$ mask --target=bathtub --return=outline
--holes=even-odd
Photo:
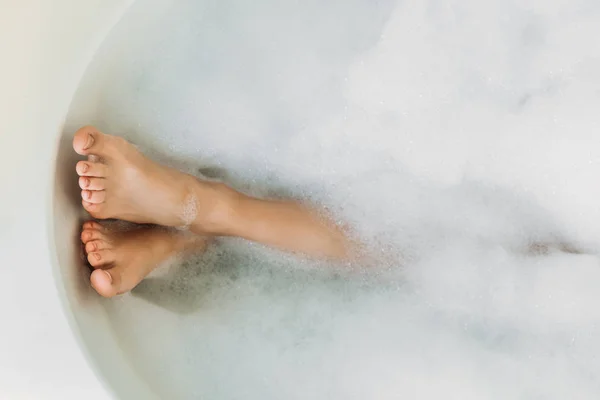
[[[288,398],[286,391],[308,399],[315,387],[330,398],[349,398],[345,393],[371,393],[435,398],[459,391],[462,398],[522,398],[598,398],[597,370],[598,283],[600,149],[597,142],[597,48],[584,45],[597,29],[598,17],[582,8],[567,22],[561,8],[541,7],[539,16],[526,6],[507,6],[508,25],[493,8],[476,6],[457,21],[448,6],[448,38],[438,41],[434,30],[424,29],[435,15],[427,7],[385,8],[365,19],[373,23],[355,37],[364,37],[362,48],[338,26],[336,37],[353,41],[340,58],[307,65],[309,78],[320,76],[315,70],[337,71],[338,81],[307,118],[296,115],[310,94],[322,96],[319,84],[304,93],[302,79],[276,95],[293,95],[284,112],[302,122],[314,120],[308,140],[289,141],[300,146],[299,156],[288,164],[277,142],[247,148],[268,125],[277,131],[283,125],[245,113],[231,125],[220,123],[235,111],[247,109],[264,90],[259,84],[238,103],[235,89],[217,97],[213,109],[211,97],[230,76],[243,77],[237,68],[225,69],[214,86],[190,85],[190,94],[209,93],[203,119],[182,120],[205,123],[200,130],[221,134],[201,136],[215,159],[227,153],[229,141],[241,140],[242,153],[270,154],[276,150],[287,174],[309,165],[312,143],[325,132],[344,132],[324,139],[333,151],[320,153],[313,160],[332,158],[332,165],[316,163],[314,177],[331,168],[324,181],[337,179],[333,162],[349,168],[345,175],[360,175],[346,203],[373,222],[373,236],[393,236],[411,258],[430,257],[415,270],[369,293],[357,284],[355,307],[344,307],[353,286],[328,286],[326,279],[288,293],[292,274],[273,279],[268,268],[253,281],[224,288],[196,319],[187,320],[201,331],[193,340],[206,345],[193,352],[197,368],[188,368],[185,341],[174,358],[190,374],[182,377],[158,356],[143,358],[150,348],[169,354],[170,331],[138,340],[157,324],[152,313],[142,313],[144,324],[130,317],[129,309],[117,303],[121,319],[109,318],[105,301],[92,291],[80,254],[79,231],[83,219],[74,167],[77,157],[71,149],[72,132],[98,110],[107,115],[116,109],[94,107],[95,89],[105,87],[88,66],[104,68],[90,60],[117,36],[151,43],[137,22],[112,28],[126,12],[149,16],[148,1],[127,9],[134,0],[13,0],[0,5],[0,264],[2,268],[0,350],[0,399],[154,399],[150,386],[160,382],[139,365],[157,366],[174,376],[161,398],[175,398],[174,389],[188,390],[182,381],[207,387],[205,398],[251,397],[243,390],[258,381],[273,398]],[[285,57],[283,81],[294,76],[297,55],[317,53],[288,52],[268,60],[274,68]],[[235,45],[234,19],[220,38],[228,46],[208,54],[226,59]],[[371,138],[357,145],[373,122],[391,139],[389,147]],[[226,169],[235,170],[264,160],[236,155],[224,161]],[[259,52],[243,52],[222,65],[243,64],[248,53],[261,63],[271,48],[266,46]],[[336,140],[342,138],[362,153],[356,159],[340,157]],[[279,377],[279,372],[294,378],[272,392],[262,374]],[[410,57],[423,63],[426,73],[448,63],[448,74],[422,74]],[[540,244],[575,244],[547,256]],[[225,298],[235,298],[228,310],[213,306]],[[259,18],[238,32],[251,32],[265,20]],[[290,324],[289,308],[304,305],[293,317],[300,325]],[[333,122],[320,120],[325,106],[333,113]],[[495,34],[465,35],[480,26]],[[338,42],[334,39],[318,49],[323,55]],[[362,25],[347,17],[345,32]],[[181,328],[165,319],[158,322],[174,331]],[[419,290],[397,291],[405,281]],[[485,85],[484,72],[499,80]],[[280,368],[294,358],[301,360],[288,369]],[[302,283],[314,278],[297,270]],[[397,197],[392,189],[376,193],[376,189],[401,187]],[[372,166],[353,170],[354,164],[366,162]],[[314,28],[313,44],[324,37]],[[255,110],[273,106],[269,98]],[[430,95],[414,96],[431,85]],[[401,106],[413,111],[394,116]],[[441,110],[437,118],[422,110]],[[268,29],[251,40],[272,35]],[[226,321],[214,325],[214,314]],[[458,45],[445,52],[446,42]],[[231,364],[242,366],[231,374]]]

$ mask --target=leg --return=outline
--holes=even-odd
[[[85,246],[88,261],[94,269],[91,276],[91,284],[98,293],[105,297],[111,297],[128,291],[132,289],[153,270],[175,255],[183,253],[202,251],[206,247],[208,239],[202,236],[176,231],[172,231],[159,227],[142,227],[128,231],[119,231],[111,230],[100,223],[90,221],[84,223],[81,238]]]
[[[187,227],[194,233],[201,234],[238,236],[289,251],[303,253],[310,256],[334,258],[349,258],[353,248],[343,231],[315,211],[294,202],[260,200],[243,195],[220,183],[204,182],[184,173],[155,163],[144,156],[133,146],[121,138],[103,134],[92,127],[84,127],[75,134],[73,145],[76,152],[88,156],[88,160],[79,162],[77,166],[84,208],[93,216],[100,219],[113,218],[140,223],[150,223],[172,227]]]
[[[353,257],[354,248],[344,231],[325,216],[310,208],[293,201],[278,201],[262,200],[250,197],[237,193],[232,193],[233,200],[230,214],[225,216],[222,220],[220,234],[240,237],[289,251],[303,254],[314,257],[338,260],[347,260]]]

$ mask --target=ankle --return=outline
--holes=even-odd
[[[201,181],[196,179],[194,185],[192,195],[195,201],[197,212],[194,220],[190,225],[190,230],[195,233],[200,233],[218,236],[225,236],[229,235],[234,231],[240,200],[244,196],[222,183]]]

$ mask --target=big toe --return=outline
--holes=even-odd
[[[81,155],[89,155],[91,154],[101,156],[101,157],[106,156],[105,151],[105,145],[108,136],[102,133],[94,127],[90,126],[86,126],[79,129],[75,134],[73,140],[73,147],[76,152]]]
[[[145,270],[142,268],[137,268],[134,266],[122,264],[122,265],[117,264],[117,265],[109,269],[97,269],[92,272],[91,278],[91,283],[95,290],[103,297],[111,297],[125,293],[133,289],[145,277]]]
[[[96,269],[91,273],[90,281],[92,286],[101,296],[109,298],[119,294],[118,289],[111,274],[108,270]]]

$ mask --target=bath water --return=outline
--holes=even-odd
[[[385,260],[373,270],[351,273],[310,262],[237,239],[222,239],[205,254],[177,264],[142,283],[133,293],[105,302],[115,334],[135,369],[163,399],[394,399],[401,398],[502,399],[600,399],[600,263],[600,143],[598,139],[600,95],[600,6],[595,0],[511,1],[439,1],[349,0],[315,1],[271,0],[137,1],[107,38],[85,74],[67,125],[94,124],[107,133],[122,135],[156,159],[200,175],[221,179],[240,190],[259,196],[290,196],[325,206]]]

